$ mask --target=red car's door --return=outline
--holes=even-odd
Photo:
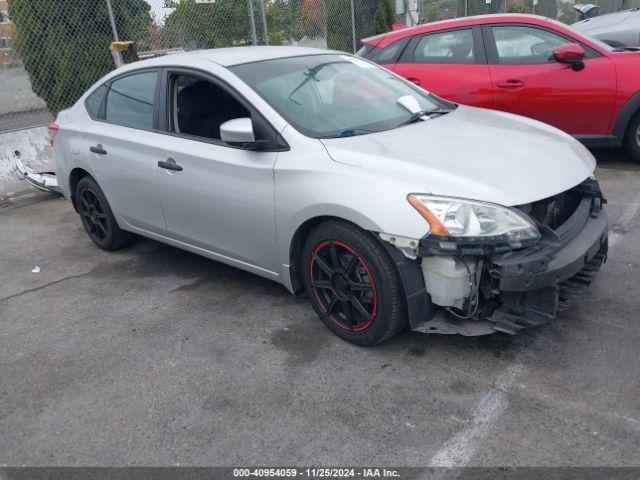
[[[585,46],[584,70],[575,71],[569,65],[554,62],[552,51],[554,47],[577,41],[542,27],[518,24],[498,24],[482,27],[494,90],[494,108],[526,116],[552,125],[574,135],[600,135],[609,133],[615,101],[616,87],[616,74],[614,64],[608,59]]]
[[[417,35],[411,38],[397,63],[383,65],[386,67],[436,95],[458,103],[483,107],[492,107],[493,95],[490,76],[479,27],[468,27]]]

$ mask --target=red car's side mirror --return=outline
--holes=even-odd
[[[553,57],[556,62],[570,64],[574,70],[578,71],[583,69],[584,65],[583,61],[585,56],[585,52],[582,46],[576,43],[570,43],[553,48]]]

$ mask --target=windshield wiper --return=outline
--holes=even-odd
[[[302,72],[305,77],[289,95],[288,99],[298,105],[301,104],[292,98],[292,97],[311,80],[318,81],[316,75],[325,67],[332,64],[343,63],[348,63],[343,60],[340,61],[332,61],[321,63],[313,67],[308,67],[306,72]]]
[[[349,128],[341,131],[336,134],[324,136],[320,138],[341,138],[354,136],[362,134],[371,133],[377,132],[377,130],[364,129],[360,128]]]
[[[396,128],[413,123],[417,122],[424,116],[438,115],[442,115],[447,114],[456,109],[454,108],[450,109],[438,109],[426,110],[413,113],[410,118],[398,124]]]

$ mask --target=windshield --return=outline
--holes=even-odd
[[[407,107],[397,101],[403,97],[410,96],[416,98],[415,108],[427,112],[434,110],[453,109],[455,105],[435,97],[397,77],[390,72],[358,58],[347,55],[327,54],[284,58],[237,65],[229,69],[258,93],[291,124],[305,135],[318,138],[364,134],[394,128],[407,123],[416,112],[409,111]]]

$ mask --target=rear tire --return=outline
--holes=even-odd
[[[635,114],[628,127],[624,141],[625,149],[632,160],[637,163],[640,163],[640,111]]]
[[[344,222],[330,221],[317,226],[306,239],[301,258],[305,287],[311,303],[325,325],[334,333],[343,339],[356,345],[369,346],[385,341],[402,330],[407,323],[405,301],[399,275],[394,263],[383,247],[371,234]]]
[[[76,205],[84,228],[91,240],[99,247],[104,250],[110,251],[115,250],[124,246],[132,241],[132,236],[130,233],[120,229],[108,203],[106,198],[96,182],[90,177],[86,176],[80,179],[76,187],[75,196]]]

